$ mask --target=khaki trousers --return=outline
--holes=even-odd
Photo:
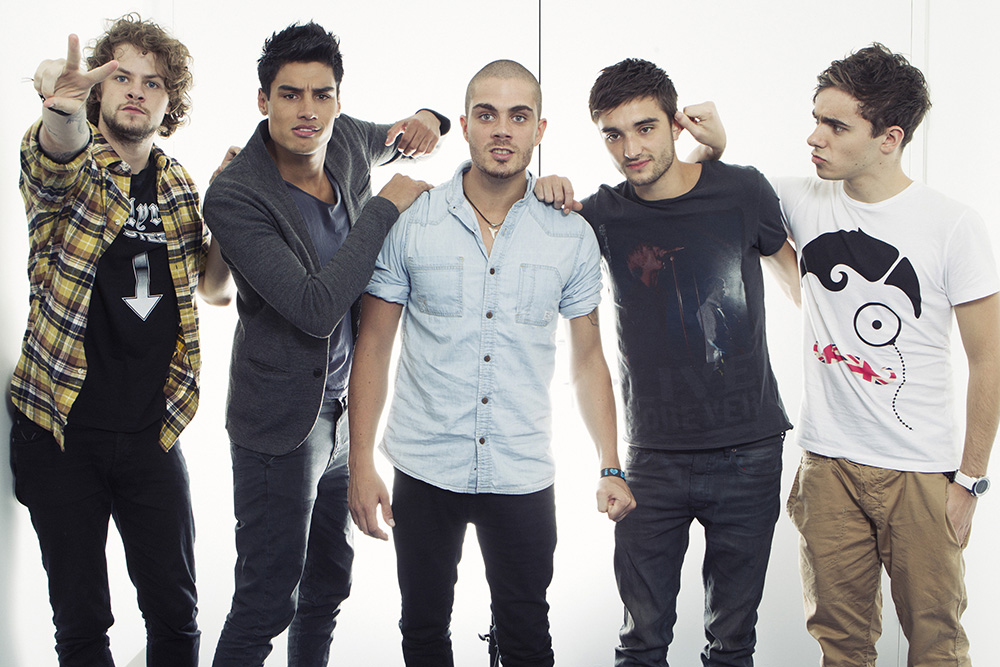
[[[807,630],[821,645],[823,667],[875,667],[876,659],[875,644],[881,633],[881,566],[885,567],[891,581],[891,593],[904,634],[909,642],[908,667],[969,667],[968,640],[959,620],[967,605],[962,547],[945,512],[949,482],[943,474],[902,472],[874,467],[804,452],[786,507],[800,534],[800,560]]]

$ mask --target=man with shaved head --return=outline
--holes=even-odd
[[[552,577],[556,537],[549,387],[554,367],[556,312],[569,320],[572,374],[582,415],[601,456],[598,509],[617,522],[635,506],[618,462],[616,422],[610,376],[601,348],[597,314],[601,285],[598,244],[588,224],[575,213],[566,217],[533,197],[535,178],[526,169],[546,127],[537,79],[515,61],[498,61],[486,66],[469,83],[461,125],[472,155],[449,182],[421,196],[390,231],[367,289],[349,392],[351,440],[350,510],[357,526],[369,536],[387,539],[377,520],[376,507],[393,531],[402,601],[403,654],[407,667],[454,665],[449,629],[458,564],[468,523],[475,524],[490,586],[496,643],[490,649],[508,667],[540,667],[554,665],[545,594]],[[391,509],[386,487],[375,471],[373,456],[376,427],[387,395],[389,358],[400,317],[404,317],[404,332],[394,398],[380,448],[396,468]]]

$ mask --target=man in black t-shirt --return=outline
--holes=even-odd
[[[709,160],[695,163],[676,160],[673,144],[684,126],[701,132],[684,114],[677,114],[677,94],[668,76],[651,62],[629,59],[604,69],[591,90],[590,111],[615,164],[627,180],[616,186],[604,186],[583,202],[582,213],[595,229],[611,280],[617,318],[620,375],[625,406],[626,474],[636,499],[636,510],[616,526],[615,572],[626,613],[615,665],[663,665],[672,636],[681,569],[692,520],[705,527],[705,629],[708,642],[700,657],[706,666],[752,665],[757,615],[779,502],[782,440],[788,424],[769,362],[765,338],[761,260],[793,252],[785,239],[778,199],[764,177],[754,169]],[[554,200],[552,182],[535,189],[542,198]]]
[[[42,118],[28,130],[21,147],[21,188],[28,216],[30,300],[28,328],[10,389],[15,412],[11,435],[11,460],[17,498],[28,507],[46,569],[60,666],[113,665],[107,630],[113,622],[105,554],[109,518],[114,516],[147,630],[147,665],[165,667],[196,666],[199,646],[193,555],[194,529],[187,472],[177,439],[197,407],[200,358],[194,289],[211,303],[227,304],[231,293],[230,274],[202,224],[197,192],[186,171],[153,144],[154,135],[169,136],[186,116],[190,81],[188,49],[155,24],[129,14],[108,27],[83,68],[78,37],[70,35],[67,59],[42,62],[33,80],[42,101]]]

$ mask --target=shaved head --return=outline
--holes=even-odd
[[[480,82],[488,78],[507,79],[519,79],[528,82],[533,86],[537,116],[541,117],[541,106],[542,98],[540,86],[535,76],[523,66],[512,60],[497,60],[486,65],[472,78],[468,85],[465,100],[465,112],[469,113],[472,101],[474,87]]]

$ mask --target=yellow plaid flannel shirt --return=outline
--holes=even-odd
[[[87,148],[65,165],[52,160],[43,153],[37,139],[41,121],[37,121],[22,139],[20,186],[29,226],[29,315],[21,353],[11,382],[12,403],[38,425],[51,431],[62,447],[67,417],[81,389],[87,370],[83,341],[97,262],[122,228],[129,215],[129,169],[93,125]],[[197,410],[200,355],[195,289],[207,256],[210,238],[201,218],[198,193],[186,170],[154,145],[150,158],[157,165],[157,204],[167,238],[168,261],[177,300],[180,322],[175,349],[164,385],[166,409],[160,437],[161,446],[168,451]]]

